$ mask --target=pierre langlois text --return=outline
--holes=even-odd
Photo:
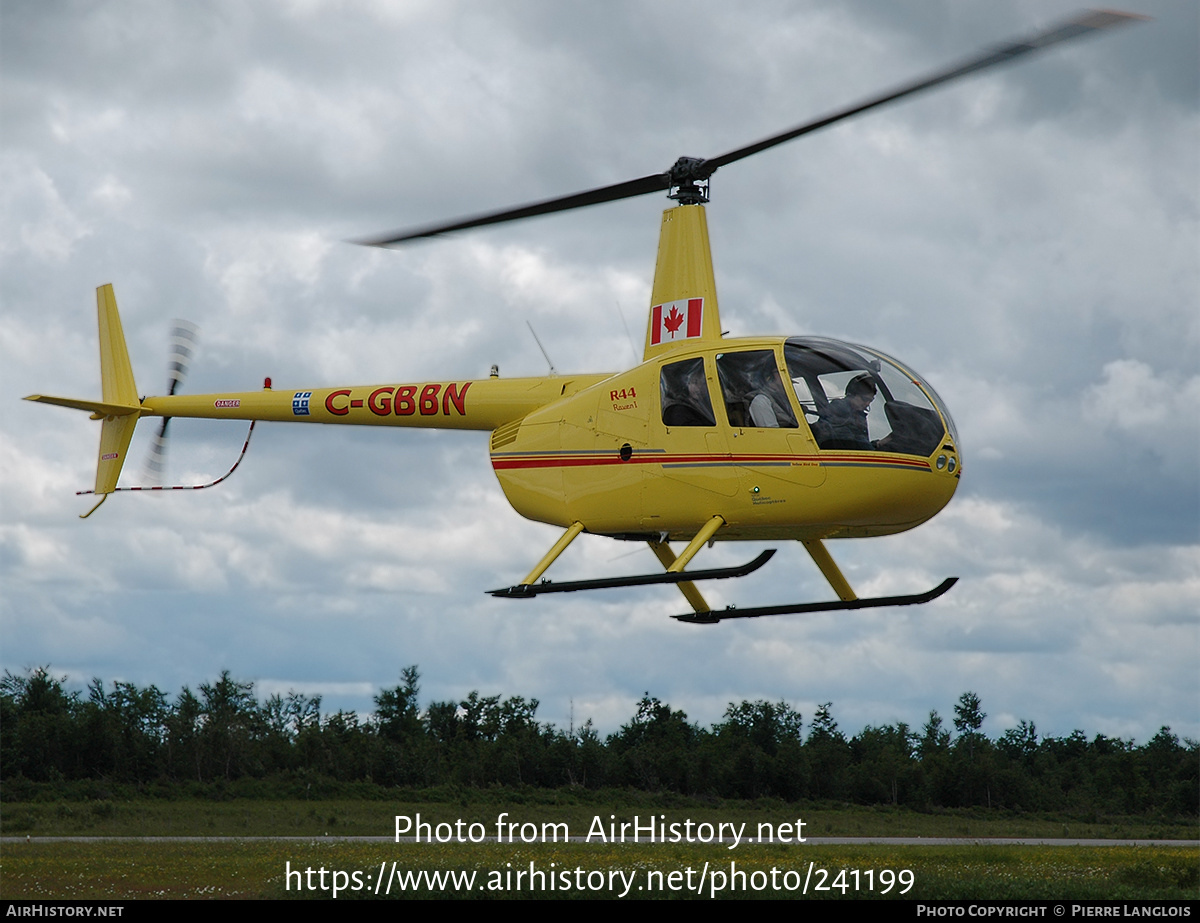
[[[743,843],[758,842],[787,843],[805,843],[803,828],[807,823],[800,819],[776,823],[760,822],[751,827],[746,822],[678,820],[668,820],[665,814],[643,816],[635,815],[630,820],[618,820],[614,814],[606,819],[595,815],[586,831],[571,831],[567,823],[519,821],[504,811],[491,823],[462,820],[435,822],[422,819],[421,814],[395,816],[395,840],[422,843],[542,843],[575,841],[589,843],[678,843],[721,844],[732,850]]]

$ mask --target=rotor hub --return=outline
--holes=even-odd
[[[680,156],[667,173],[671,191],[667,194],[669,198],[677,201],[682,205],[696,205],[708,202],[709,179],[715,168],[707,168],[707,161],[703,158]]]

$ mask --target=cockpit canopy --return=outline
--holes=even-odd
[[[951,417],[935,391],[918,375],[879,351],[830,339],[811,337],[788,338],[784,347],[784,357],[794,391],[820,449],[874,450],[928,456],[938,448],[947,432],[957,448],[957,436]]]
[[[947,433],[957,449],[957,437],[949,414],[932,388],[915,374],[879,351],[824,338],[798,337],[784,341],[783,356],[792,393],[820,450],[877,451],[929,456],[943,445]],[[800,429],[786,383],[780,373],[778,345],[726,350],[713,356],[725,421],[733,428],[774,429]],[[717,416],[710,393],[703,355],[664,364],[660,372],[661,421],[669,427],[716,427]]]

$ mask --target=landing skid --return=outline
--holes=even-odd
[[[731,606],[723,610],[713,610],[694,585],[697,581],[743,577],[761,568],[775,553],[774,549],[767,550],[751,561],[740,566],[691,571],[684,570],[700,549],[712,540],[725,521],[721,515],[714,515],[703,525],[680,555],[676,556],[667,543],[666,534],[646,540],[667,571],[663,573],[553,583],[539,578],[568,545],[585,530],[582,522],[575,521],[520,584],[490,591],[490,595],[503,598],[528,598],[543,594],[638,586],[669,584],[677,586],[693,608],[694,612],[672,617],[682,622],[712,624],[727,619],[789,614],[923,604],[941,596],[955,584],[958,578],[949,578],[933,589],[922,594],[862,599],[858,598],[820,539],[800,539],[802,544],[840,599],[835,601],[737,609]]]
[[[921,594],[784,605],[748,608],[729,607],[723,610],[690,613],[671,617],[682,622],[704,624],[714,624],[727,619],[839,610],[848,610],[879,607],[915,605],[926,603],[943,595],[957,582],[958,577],[950,577],[933,589]]]
[[[527,598],[546,593],[550,593],[662,584],[674,584],[704,580],[743,577],[759,569],[775,554],[775,549],[768,549],[748,563],[738,566],[686,572],[682,571],[554,583],[549,581],[531,584],[520,584],[505,588],[488,591],[492,596],[507,598]]]

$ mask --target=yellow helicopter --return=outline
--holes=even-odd
[[[926,603],[948,591],[955,577],[922,594],[859,599],[824,546],[825,539],[895,534],[924,523],[949,503],[963,471],[958,437],[945,403],[913,369],[873,348],[816,337],[723,337],[705,215],[710,177],[718,168],[876,107],[1066,40],[1140,18],[1116,12],[1089,12],[811,122],[710,159],[682,157],[667,171],[597,189],[455,221],[357,242],[386,248],[455,231],[663,191],[677,203],[663,213],[642,363],[627,372],[503,379],[495,371],[486,379],[275,390],[267,378],[262,390],[189,396],[175,394],[176,376],[166,396],[139,397],[111,284],[97,291],[102,391],[99,401],[32,395],[26,399],[89,411],[102,425],[94,491],[101,499],[81,518],[87,518],[116,490],[179,489],[116,486],[139,418],[163,417],[160,439],[171,417],[234,419],[261,421],[487,430],[493,469],[508,500],[519,514],[566,530],[519,584],[489,592],[498,597],[525,598],[551,593],[670,583],[679,587],[693,611],[674,618],[697,623],[779,614]],[[838,597],[836,601],[713,610],[695,586],[701,581],[745,576],[766,564],[773,549],[738,567],[685,570],[705,544],[720,541],[787,539],[801,542]],[[649,544],[665,572],[555,583],[542,578],[555,559],[582,532]],[[669,542],[687,542],[677,555]]]

